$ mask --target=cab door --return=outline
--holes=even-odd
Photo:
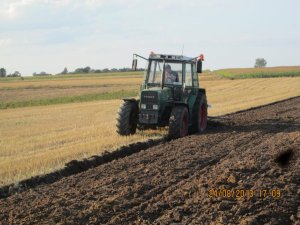
[[[195,67],[193,63],[185,63],[184,69],[185,81],[184,100],[187,105],[188,105],[190,114],[190,119],[192,115],[193,107],[194,103],[195,103],[198,92],[198,78],[196,83],[194,74],[197,74],[195,70]],[[192,122],[192,120],[189,121]]]

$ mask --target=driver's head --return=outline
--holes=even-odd
[[[171,66],[168,64],[166,64],[165,67],[165,71],[168,73],[172,72],[171,71]]]

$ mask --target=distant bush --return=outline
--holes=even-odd
[[[42,73],[33,73],[33,76],[51,76],[53,75],[45,72],[40,72]]]
[[[16,71],[12,74],[7,75],[7,77],[21,77],[21,73],[17,71]]]

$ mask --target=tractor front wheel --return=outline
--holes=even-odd
[[[170,139],[175,139],[183,137],[188,135],[189,119],[189,115],[187,107],[183,106],[175,106],[172,110],[169,121],[169,135],[168,135]]]
[[[117,130],[116,130],[118,134],[125,136],[135,134],[136,132],[138,117],[138,108],[136,103],[134,102],[128,101],[124,101],[120,107],[118,112],[117,115],[117,121],[116,126]]]

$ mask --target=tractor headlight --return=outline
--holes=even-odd
[[[156,110],[158,110],[158,105],[153,105],[153,109]]]
[[[141,104],[141,109],[146,109],[146,104]]]

